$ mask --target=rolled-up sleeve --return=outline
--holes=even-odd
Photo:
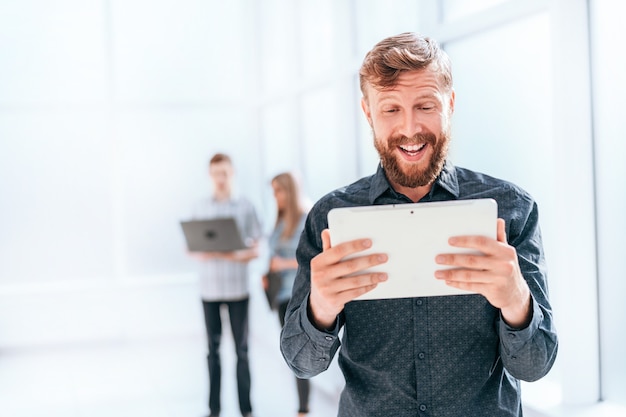
[[[516,247],[519,262],[522,273],[530,289],[532,304],[532,319],[528,326],[522,329],[516,329],[508,326],[501,317],[498,324],[501,357],[505,368],[512,376],[518,379],[530,382],[538,380],[549,372],[557,356],[558,340],[548,296],[547,275],[538,218],[538,212],[536,204],[531,200],[530,204],[522,205],[511,220],[509,227],[510,244]]]
[[[546,320],[546,313],[533,297],[532,302],[532,320],[526,328],[518,329],[510,327],[500,317],[499,326],[501,353],[504,367],[515,378],[529,382],[535,381],[546,375],[555,361],[558,344],[555,331],[552,327],[552,319]]]
[[[288,365],[299,378],[310,378],[328,369],[331,362],[340,345],[339,336],[339,325],[329,332],[319,330],[313,326],[307,315],[308,299],[305,299],[304,303],[290,315],[286,321],[281,334],[281,352]]]
[[[340,345],[338,333],[343,323],[338,319],[335,328],[330,331],[321,331],[313,325],[308,315],[310,287],[310,263],[313,258],[322,251],[321,232],[327,226],[325,221],[327,210],[315,205],[308,216],[295,254],[299,264],[290,301],[285,316],[285,323],[281,331],[280,348],[285,361],[299,378],[310,378],[326,370],[329,366]]]

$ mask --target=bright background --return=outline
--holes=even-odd
[[[274,209],[269,179],[283,169],[299,172],[308,195],[313,201],[328,191],[375,171],[377,160],[368,127],[360,112],[357,70],[364,55],[381,38],[406,31],[421,31],[440,41],[452,58],[457,98],[451,160],[456,164],[510,180],[527,189],[538,200],[550,273],[550,289],[562,345],[553,371],[540,382],[523,385],[527,409],[546,416],[600,415],[600,408],[608,416],[626,415],[626,341],[622,323],[626,316],[626,261],[622,239],[626,229],[626,124],[620,112],[626,107],[626,28],[621,21],[626,5],[612,0],[419,0],[219,1],[215,0],[0,0],[0,354],[142,339],[166,340],[204,333],[196,290],[195,265],[186,257],[178,221],[188,216],[192,203],[210,193],[206,161],[216,150],[231,154],[237,168],[238,191],[253,200],[268,232],[272,225]],[[264,266],[261,259],[253,265],[254,285]]]

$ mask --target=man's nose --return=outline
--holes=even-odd
[[[413,137],[417,134],[422,132],[423,128],[423,120],[417,112],[413,111],[407,111],[409,112],[404,112],[404,116],[402,122],[399,133],[409,138]]]

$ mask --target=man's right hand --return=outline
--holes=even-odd
[[[323,246],[323,251],[311,260],[311,290],[309,304],[311,317],[315,326],[319,329],[330,329],[334,327],[337,315],[342,311],[346,303],[375,288],[379,282],[387,281],[387,274],[382,272],[369,272],[358,274],[358,272],[387,262],[387,254],[371,254],[345,259],[347,257],[370,248],[372,243],[370,239],[360,239],[342,243],[331,248],[329,230],[325,229],[321,235]]]

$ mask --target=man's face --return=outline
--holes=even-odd
[[[450,119],[454,105],[454,91],[448,91],[441,87],[436,73],[429,69],[407,72],[399,76],[397,85],[393,89],[379,90],[368,84],[367,88],[367,99],[362,99],[362,107],[373,131],[375,145],[388,178],[393,185],[414,188],[430,185],[441,171],[447,155],[450,138]]]
[[[231,164],[226,161],[210,164],[209,169],[209,175],[213,183],[214,188],[216,192],[226,192],[230,191],[231,182],[234,172]]]

